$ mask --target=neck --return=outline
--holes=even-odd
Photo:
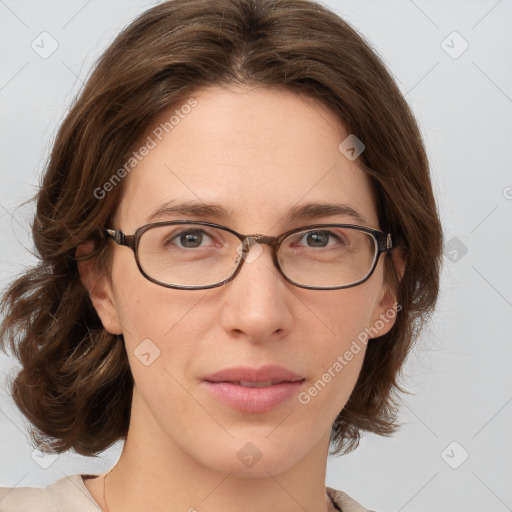
[[[142,405],[134,392],[130,429],[120,459],[107,478],[106,497],[109,512],[149,509],[155,512],[174,510],[181,510],[193,512],[207,508],[209,512],[238,512],[242,503],[245,512],[254,512],[264,510],[278,510],[282,512],[301,512],[305,510],[326,511],[333,510],[325,491],[325,474],[330,432],[325,433],[314,447],[294,465],[288,466],[277,446],[273,452],[259,453],[260,459],[250,468],[241,463],[238,457],[241,445],[249,455],[258,453],[257,447],[233,439],[233,456],[213,467],[187,453],[180,445],[180,438],[172,439],[154,422],[141,425],[137,418],[148,418],[149,410],[134,414],[134,410]],[[205,441],[205,450],[209,450]]]

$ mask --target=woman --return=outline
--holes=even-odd
[[[356,511],[367,510],[342,491],[324,487],[328,452],[343,454],[355,448],[363,430],[389,436],[396,428],[398,374],[424,319],[433,311],[438,291],[442,233],[430,181],[428,163],[417,125],[399,90],[377,56],[353,29],[326,8],[305,0],[171,0],[148,10],[123,31],[106,51],[60,128],[39,193],[33,235],[41,263],[14,282],[3,297],[2,343],[17,355],[23,367],[13,384],[13,399],[34,426],[33,438],[59,452],[72,449],[83,455],[96,455],[120,439],[126,440],[118,463],[107,474],[67,476],[44,489],[18,488],[0,490],[0,510],[78,511],[194,510]]]

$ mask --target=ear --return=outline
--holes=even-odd
[[[397,314],[401,310],[402,306],[397,303],[397,298],[394,290],[390,289],[385,283],[377,300],[368,330],[371,333],[370,338],[376,338],[382,336],[391,330],[395,322]],[[405,260],[402,249],[397,247],[392,250],[390,254],[395,269],[398,275],[400,281],[403,277],[406,266]]]
[[[77,261],[78,269],[81,281],[88,292],[94,307],[103,324],[104,328],[111,334],[122,334],[122,329],[116,305],[111,282],[109,277],[106,272],[99,271],[93,259]],[[75,254],[76,258],[81,258],[90,252],[94,247],[93,241],[82,244],[77,247]]]

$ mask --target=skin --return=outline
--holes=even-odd
[[[362,365],[365,347],[306,406],[294,398],[270,412],[259,414],[241,413],[214,400],[201,385],[203,375],[241,364],[257,367],[277,363],[307,378],[303,389],[309,388],[347,350],[360,332],[376,323],[380,315],[393,308],[395,298],[384,285],[383,255],[372,277],[363,285],[343,290],[306,290],[286,283],[272,263],[270,246],[262,245],[263,252],[251,263],[245,263],[235,280],[224,286],[208,290],[170,290],[146,280],[137,268],[132,250],[112,244],[111,278],[96,274],[91,264],[81,263],[80,273],[106,330],[123,335],[135,382],[130,428],[121,458],[107,479],[107,499],[109,511],[163,510],[239,512],[241,502],[246,512],[269,510],[286,512],[331,510],[325,494],[325,475],[331,425],[347,402]],[[131,172],[123,183],[124,190],[112,227],[131,235],[159,205],[171,199],[220,202],[231,214],[229,218],[202,217],[196,219],[217,222],[243,233],[277,235],[300,225],[325,222],[356,223],[350,218],[337,215],[289,224],[282,221],[290,207],[312,201],[348,203],[367,219],[369,227],[379,228],[374,199],[368,176],[337,149],[347,134],[339,119],[321,103],[281,89],[246,86],[238,88],[208,88],[193,94],[199,103]],[[150,366],[143,365],[133,354],[138,345],[147,337],[162,351]],[[251,469],[240,462],[236,453],[249,441],[261,452],[261,458]],[[103,475],[84,483],[103,509]],[[381,336],[394,325],[389,320],[380,332]],[[155,220],[178,220],[178,215]]]

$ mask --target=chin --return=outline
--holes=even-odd
[[[297,446],[304,446],[303,442],[291,443],[291,439],[287,440],[290,445],[276,438],[274,444],[264,437],[258,439],[254,436],[246,436],[243,441],[238,440],[231,442],[229,447],[218,442],[216,450],[211,450],[198,456],[198,460],[202,465],[207,466],[216,471],[231,475],[236,478],[268,478],[269,474],[273,476],[280,474],[288,470],[296,464],[304,454],[297,452]]]

